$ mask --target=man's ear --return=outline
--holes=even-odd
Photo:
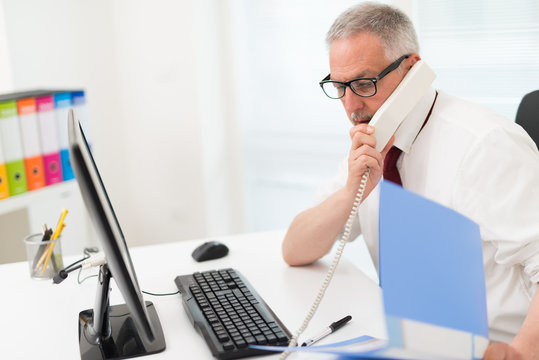
[[[421,58],[418,53],[412,53],[406,60],[408,68],[409,69],[417,62],[422,59]]]

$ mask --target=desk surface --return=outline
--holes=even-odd
[[[204,241],[199,239],[129,249],[142,290],[155,293],[176,292],[173,279],[178,275],[207,270],[231,267],[240,271],[256,289],[293,334],[300,325],[318,291],[332,258],[333,254],[312,265],[303,267],[288,267],[281,258],[281,243],[284,233],[274,232],[249,234],[218,238],[230,248],[229,255],[221,259],[198,263],[193,260],[190,255],[193,249]],[[31,280],[26,262],[0,265],[0,281],[2,288],[0,307],[2,358],[17,359],[80,359],[78,344],[78,315],[80,311],[93,307],[96,290],[96,279],[92,278],[79,285],[77,281],[77,272],[73,272],[61,285],[54,285],[50,281]],[[385,337],[385,326],[382,320],[381,292],[376,284],[349,261],[343,258],[316,314],[301,339],[313,336],[334,321],[346,315],[352,315],[353,319],[348,325],[319,343],[329,343],[366,334],[377,337]],[[150,300],[155,304],[164,331],[167,348],[163,353],[152,355],[144,358],[155,360],[166,359],[213,359],[205,342],[192,326],[183,308],[180,295],[161,297],[144,295],[145,300]],[[123,297],[112,281],[111,304],[123,303]],[[303,355],[293,354],[290,359],[308,358]],[[94,269],[86,271],[81,275],[89,275],[98,272]],[[64,262],[68,264],[78,258],[69,256]],[[277,355],[259,357],[265,359],[277,359]]]

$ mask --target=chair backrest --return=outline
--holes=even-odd
[[[516,116],[515,122],[520,125],[524,128],[539,147],[539,90],[537,90],[532,92],[525,95],[522,100],[518,108]]]

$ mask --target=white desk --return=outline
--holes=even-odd
[[[270,232],[218,238],[230,248],[229,255],[221,259],[198,263],[193,260],[190,255],[193,249],[205,240],[194,240],[134,248],[130,252],[142,290],[157,293],[177,292],[173,279],[178,275],[213,269],[232,267],[240,271],[256,289],[293,334],[300,325],[318,290],[333,255],[328,256],[314,265],[302,267],[288,267],[282,259],[280,251],[283,232]],[[73,272],[62,284],[56,286],[50,282],[30,279],[26,262],[0,265],[0,282],[2,286],[2,295],[0,299],[0,327],[1,359],[80,359],[78,344],[78,315],[81,310],[93,308],[96,291],[96,279],[92,278],[79,285],[77,281],[77,272]],[[314,335],[332,322],[349,314],[353,317],[352,321],[342,329],[323,340],[319,344],[334,342],[366,334],[378,337],[385,337],[385,326],[382,320],[381,293],[377,285],[343,257],[340,265],[316,315],[303,335],[302,340]],[[184,310],[180,295],[157,297],[144,295],[145,299],[155,304],[164,331],[167,348],[164,352],[146,357],[153,360],[166,359],[213,359],[203,339],[192,326]],[[111,305],[125,302],[115,284],[112,280]],[[289,359],[309,358],[304,355],[292,354]],[[67,265],[78,258],[70,257],[63,262]],[[265,359],[277,359],[277,355],[259,357]],[[87,275],[97,272],[95,270],[82,272]]]

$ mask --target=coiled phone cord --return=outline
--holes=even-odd
[[[306,328],[317,310],[326,291],[331,281],[342,254],[345,246],[349,239],[353,222],[357,215],[359,206],[361,204],[368,179],[371,170],[368,167],[362,177],[358,191],[354,200],[353,206],[347,221],[344,227],[344,230],[339,242],[335,255],[317,295],[309,311],[302,324],[290,341],[288,347],[295,347],[297,344],[297,340]],[[286,359],[290,353],[289,351],[285,351],[281,355],[279,359],[282,360]]]

